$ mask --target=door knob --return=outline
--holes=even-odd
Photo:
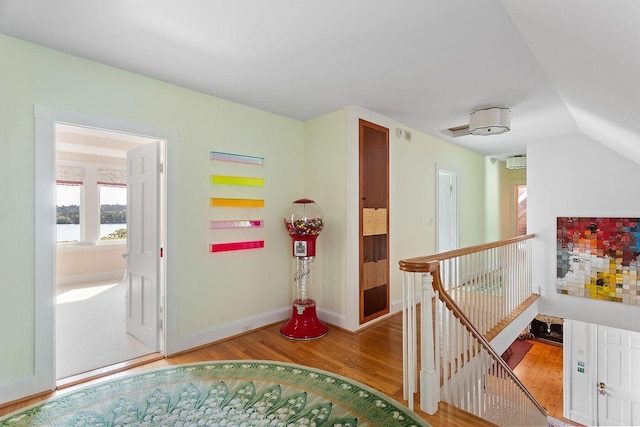
[[[605,388],[605,383],[603,382],[599,382],[598,387],[598,393],[601,395],[606,395]]]

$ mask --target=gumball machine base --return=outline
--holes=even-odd
[[[295,340],[309,340],[322,337],[328,333],[328,327],[319,320],[316,313],[316,305],[314,300],[310,299],[304,300],[295,300],[292,307],[292,314],[290,320],[280,328],[280,332],[284,337]]]

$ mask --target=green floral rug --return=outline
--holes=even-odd
[[[369,426],[430,426],[416,414],[387,396],[367,386],[332,373],[298,365],[267,361],[220,361],[174,366],[111,380],[61,395],[0,418],[0,426],[248,426],[334,426],[338,427]]]

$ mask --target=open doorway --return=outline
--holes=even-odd
[[[515,206],[515,222],[516,236],[522,236],[527,234],[527,184],[514,184],[514,190],[515,194],[514,195],[516,201]]]
[[[445,252],[459,248],[459,212],[458,207],[459,175],[458,171],[451,167],[440,164],[436,164],[437,180],[437,252]]]
[[[131,197],[128,185],[130,179],[128,155],[144,146],[157,145],[158,156],[162,156],[162,150],[157,139],[113,131],[66,124],[55,124],[56,182],[56,206],[55,343],[56,349],[55,360],[56,380],[67,379],[152,354],[161,350],[160,332],[157,340],[150,342],[131,331],[128,321],[135,296],[131,296],[129,265],[128,258],[131,232],[144,225],[142,221],[130,222]],[[144,310],[152,317],[145,321],[158,325],[161,323],[159,306],[162,278],[156,277],[154,284],[157,296],[150,310]],[[164,221],[162,209],[158,209],[158,216],[151,219],[156,224],[149,229],[161,230],[160,224]],[[158,242],[162,242],[162,235],[154,234]]]
[[[436,204],[437,238],[436,246],[438,254],[459,248],[459,173],[455,168],[437,163],[436,168],[437,196]],[[444,263],[441,274],[444,283],[450,284],[459,282],[459,266],[455,260],[453,263]]]

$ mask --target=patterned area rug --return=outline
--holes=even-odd
[[[331,426],[342,427],[365,426],[430,426],[416,414],[387,396],[367,386],[332,373],[298,365],[267,361],[219,361],[175,366],[111,380],[55,397],[1,418],[0,426],[248,426]]]
[[[550,416],[548,418],[548,427],[573,427],[574,425]]]
[[[509,366],[512,370],[521,362],[528,351],[532,348],[533,344],[524,340],[517,339],[509,347],[503,356],[503,357]]]

